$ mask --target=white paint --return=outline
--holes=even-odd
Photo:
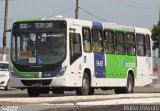
[[[5,63],[6,59],[6,54],[3,54],[3,60]]]
[[[143,56],[137,56],[137,76],[135,82],[135,86],[144,86],[149,84],[152,83],[152,77],[150,76],[153,76],[153,64],[152,53],[152,49],[151,51],[151,57]],[[147,29],[135,27],[135,33],[142,34],[146,35],[146,34],[150,36],[151,36],[151,32]],[[149,44],[151,45],[150,48],[151,46],[152,48],[152,43]],[[151,42],[151,37],[150,39],[150,43]]]
[[[4,87],[8,85],[7,84],[9,80],[9,70],[5,70],[1,69],[0,72],[0,87]],[[0,61],[0,64],[10,64],[8,62]]]

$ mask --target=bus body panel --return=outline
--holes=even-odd
[[[126,87],[127,79],[125,78],[119,78],[121,79],[113,78],[93,78],[92,81],[93,81],[93,85],[91,86],[96,87],[103,87],[107,88],[122,87]]]
[[[104,53],[94,53],[94,73],[96,78],[105,78],[105,58]]]
[[[149,57],[145,55],[146,56],[138,56],[137,54],[137,76],[135,82],[135,86],[144,86],[149,84],[152,83],[153,67],[152,55],[152,51],[149,53],[151,53],[151,57]],[[135,32],[136,34],[140,34],[149,35],[150,39],[150,46],[152,49],[151,37],[151,33],[148,29],[140,28],[135,27]]]
[[[114,54],[106,54],[106,78],[115,78],[116,71],[117,67],[116,62],[116,55]]]

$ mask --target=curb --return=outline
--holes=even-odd
[[[48,103],[35,104],[33,105],[34,104],[21,105],[17,106],[18,108],[18,110],[16,111],[40,111],[38,110],[45,111],[49,111],[54,110],[54,111],[58,110],[62,110],[66,109],[67,111],[71,109],[77,109],[93,107],[100,107],[112,105],[112,106],[117,105],[125,105],[123,106],[129,105],[133,106],[134,105],[140,105],[138,104],[145,105],[152,105],[154,106],[160,104],[160,98],[137,98],[135,99],[115,99],[111,100],[97,101],[83,102],[67,103],[56,104]],[[159,106],[158,108],[160,108]],[[153,105],[154,104],[156,105]]]
[[[28,104],[32,104],[49,103],[53,103],[51,104],[58,103],[70,103],[81,102],[98,101],[110,100],[117,99],[131,99],[136,98],[134,99],[139,98],[160,98],[160,94],[150,93],[149,94],[143,93],[137,93],[135,94],[125,94],[109,95],[100,95],[84,96],[73,96],[57,97],[38,97],[32,98],[28,97],[24,98],[0,98],[0,103],[4,102],[15,103]]]

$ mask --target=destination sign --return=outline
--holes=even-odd
[[[23,23],[20,22],[14,23],[13,27],[13,31],[19,31],[26,30],[31,31],[29,30],[33,31],[31,30],[37,30],[52,29],[65,29],[66,27],[66,22],[62,21],[43,21],[41,22],[21,22]]]
[[[33,28],[31,27],[39,29],[48,28],[53,28],[53,26],[54,28],[53,23],[32,23],[34,24],[26,23],[20,23],[19,25],[19,29],[24,29]]]

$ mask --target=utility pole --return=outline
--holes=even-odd
[[[80,1],[76,0],[76,4],[75,15],[75,19],[78,19],[79,7],[79,2]]]
[[[160,58],[160,6],[159,8],[159,20],[158,25],[159,29],[158,27],[159,31],[158,44],[158,58]]]
[[[8,0],[5,0],[5,7],[4,20],[4,25],[3,38],[3,47],[6,47],[6,34],[7,26],[8,12]]]
[[[6,61],[6,35],[7,27],[8,13],[8,0],[5,0],[5,7],[4,20],[4,25],[3,38],[3,60]]]
[[[158,39],[159,37],[158,42],[158,58],[160,58],[160,29],[159,31],[159,35]],[[159,20],[159,22],[160,22],[160,21]]]

